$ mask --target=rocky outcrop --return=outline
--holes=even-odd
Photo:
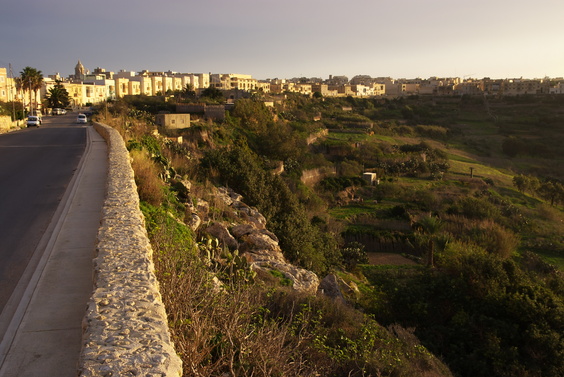
[[[323,294],[335,300],[340,301],[344,303],[349,302],[353,302],[357,299],[360,292],[357,286],[354,282],[347,283],[341,278],[334,274],[329,274],[323,279],[319,285],[319,293]]]
[[[79,362],[79,375],[83,377],[97,376],[182,376],[182,364],[173,347],[169,334],[166,312],[161,298],[152,260],[152,249],[145,229],[144,218],[139,209],[139,201],[128,152],[120,135],[112,128],[96,123],[95,128],[107,140],[109,153],[109,170],[107,196],[104,204],[102,221],[98,236],[97,254],[94,260],[94,290],[83,323],[83,346]]]
[[[231,250],[236,250],[239,248],[239,244],[235,238],[230,234],[229,230],[220,223],[217,222],[205,228],[205,232],[213,237],[217,238],[221,243],[225,245]]]
[[[331,298],[345,302],[344,296],[339,285],[339,278],[333,274],[329,274],[322,280],[319,286],[319,289],[321,293]]]
[[[280,262],[269,260],[256,260],[250,265],[256,270],[262,270],[268,272],[271,270],[275,270],[281,272],[286,278],[290,279],[293,283],[292,287],[296,290],[302,292],[313,295],[317,293],[320,282],[318,277],[314,272],[294,266],[286,262]]]
[[[266,229],[266,220],[258,210],[243,203],[241,195],[225,188],[219,188],[216,193],[216,197],[222,200],[224,204],[231,208],[240,221],[236,224],[221,222],[214,222],[202,231],[217,239],[231,250],[238,250],[241,256],[245,258],[249,264],[251,269],[268,273],[270,271],[275,270],[281,273],[292,282],[292,287],[296,290],[311,294],[316,294],[319,284],[319,279],[315,273],[292,265],[286,260],[279,245],[279,241],[275,234]]]

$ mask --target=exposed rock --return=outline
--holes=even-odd
[[[281,251],[268,250],[262,249],[258,249],[251,252],[242,252],[242,256],[246,258],[249,263],[268,261],[283,263],[283,255]]]
[[[191,189],[192,184],[191,183],[188,179],[179,179],[178,181],[177,179],[177,184],[181,185],[186,192],[189,193]]]
[[[212,288],[214,292],[219,292],[223,289],[224,285],[219,279],[218,277],[214,275],[212,278],[211,283],[212,281]]]
[[[274,240],[270,237],[268,235],[257,232],[253,232],[242,236],[240,240],[244,242],[241,245],[241,251],[245,252],[250,251],[265,250],[277,252],[280,251],[280,248],[277,241]]]
[[[231,190],[224,187],[219,187],[215,193],[216,196],[224,202],[227,206],[231,206],[233,204],[233,200],[230,195]]]
[[[195,199],[196,205],[193,204],[194,199],[190,198],[186,204],[186,213],[185,220],[188,226],[194,231],[198,229],[202,222],[202,218],[207,218],[209,211],[209,203],[203,200],[199,199]]]
[[[275,234],[271,232],[266,229],[260,229],[259,231],[260,233],[269,237],[274,241],[277,243],[279,243],[279,239],[278,238]]]
[[[199,227],[201,225],[201,221],[200,217],[196,214],[195,213],[191,213],[187,218],[187,225],[194,231],[196,231]]]
[[[251,233],[255,232],[257,229],[253,225],[249,224],[239,224],[237,225],[236,225],[231,228],[231,232],[236,238],[240,238]]]
[[[259,269],[264,271],[275,270],[279,271],[291,281],[294,289],[312,294],[316,294],[319,283],[319,279],[316,274],[310,271],[296,267],[287,262],[279,245],[279,240],[275,234],[266,229],[266,218],[255,208],[249,206],[242,201],[242,196],[236,193],[231,189],[221,187],[214,191],[213,195],[226,205],[235,211],[236,215],[241,223],[228,225],[224,223],[215,222],[203,230],[218,240],[221,244],[226,246],[231,250],[239,250],[241,257],[244,257],[252,269]],[[199,224],[193,216],[198,215],[207,222],[205,215],[209,214],[209,204],[198,199],[196,207],[189,202],[187,206],[191,214],[187,219],[193,218],[195,222],[190,224],[191,228],[195,230]]]
[[[196,199],[196,203],[197,202],[195,207],[198,214],[201,218],[206,218],[209,213],[209,203],[201,199]]]
[[[249,223],[244,224],[240,224],[234,225],[231,229],[231,233],[237,238],[241,238],[246,235],[257,232],[261,234],[265,235],[269,237],[278,244],[279,240],[275,234],[271,232],[266,229],[258,229],[255,224]]]
[[[184,178],[178,178],[178,176],[176,177],[170,181],[171,185],[175,190],[179,199],[184,202],[186,202],[190,200],[190,196],[189,196],[192,184],[191,183],[188,179]]]
[[[239,248],[239,244],[235,238],[231,234],[227,228],[221,223],[216,222],[209,226],[205,230],[205,232],[218,239],[221,243],[225,245],[231,250],[236,250]]]
[[[295,290],[313,295],[317,292],[319,285],[319,279],[317,275],[311,271],[296,267],[288,263],[272,261],[263,261],[254,261],[251,265],[253,269],[261,269],[264,271],[275,270],[279,271],[287,278],[291,280],[293,284],[292,286]]]
[[[333,274],[329,274],[322,280],[319,286],[319,291],[327,296],[332,298],[338,300],[346,301],[356,297],[360,292],[357,285],[353,281],[347,284],[344,280]]]
[[[228,192],[229,196],[233,201],[234,202],[241,202],[243,198],[242,195],[239,194],[235,192],[231,189],[229,189]]]
[[[329,297],[335,299],[345,301],[344,295],[342,294],[339,282],[340,279],[334,274],[330,274],[320,281],[319,288],[320,292]]]
[[[239,211],[239,213],[243,219],[252,223],[258,227],[264,229],[266,225],[266,219],[258,210],[254,208],[249,206],[242,202],[234,202],[233,207]]]

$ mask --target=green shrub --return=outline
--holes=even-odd
[[[464,234],[462,238],[475,243],[491,253],[496,254],[503,258],[508,258],[515,252],[519,243],[519,239],[513,232],[490,220],[487,220],[476,224],[473,228],[469,229],[469,232]]]
[[[383,325],[397,323],[405,327],[416,327],[415,335],[435,354],[441,354],[454,373],[460,376],[558,376],[564,374],[564,336],[561,331],[564,325],[564,298],[561,291],[555,291],[536,276],[529,275],[511,260],[505,260],[496,255],[473,250],[462,243],[452,242],[436,261],[437,269],[419,272],[415,270],[399,275],[382,272],[366,276],[382,290],[378,299],[385,302],[384,310],[372,313]]]
[[[358,186],[365,186],[367,182],[360,177],[345,177],[329,177],[325,178],[318,183],[318,188],[324,191],[336,193],[337,192],[342,191],[349,187]]]
[[[485,198],[467,197],[463,197],[457,201],[455,205],[447,211],[451,214],[459,214],[472,219],[478,219],[482,220],[491,219],[495,219],[499,217],[501,213],[499,209]]]

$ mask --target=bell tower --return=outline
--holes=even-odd
[[[80,61],[79,59],[78,62],[76,66],[75,67],[75,76],[74,74],[75,79],[80,80],[84,79],[86,72],[85,68]]]

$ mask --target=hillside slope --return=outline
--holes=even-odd
[[[144,210],[177,347],[183,356],[188,375],[377,375],[449,375],[472,376],[557,376],[563,373],[564,284],[560,271],[546,260],[562,265],[564,246],[560,186],[560,152],[547,143],[546,154],[522,147],[527,137],[523,124],[538,133],[539,118],[530,114],[542,114],[553,129],[534,140],[558,140],[562,133],[560,102],[550,98],[524,106],[513,99],[417,98],[394,100],[317,99],[289,96],[285,102],[270,110],[257,100],[239,100],[223,122],[198,122],[170,138],[155,136],[150,114],[135,109],[135,103],[117,103],[110,111],[117,117],[104,120],[120,130],[130,148]],[[387,251],[411,261],[405,265],[369,265],[370,255]],[[360,177],[365,171],[376,173],[378,184],[370,185]],[[302,173],[317,169],[317,180],[301,181]],[[317,282],[322,281],[323,292],[337,299],[315,294]],[[228,187],[230,203],[217,187]],[[430,351],[446,362],[447,368]]]

